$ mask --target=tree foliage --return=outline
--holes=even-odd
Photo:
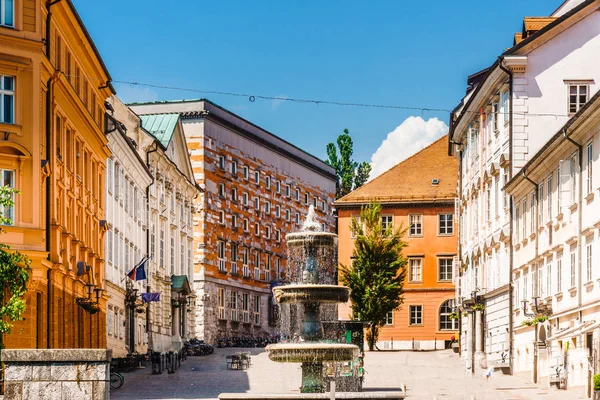
[[[337,178],[336,185],[336,199],[340,198],[363,185],[367,180],[371,170],[371,166],[368,162],[357,163],[352,159],[353,151],[353,142],[348,129],[344,129],[343,134],[338,136],[336,143],[331,143],[327,144],[326,150],[328,157],[326,163],[335,169]]]
[[[14,321],[22,320],[22,316],[26,307],[26,303],[24,297],[27,291],[27,285],[30,275],[30,260],[24,255],[17,251],[11,250],[10,246],[0,243],[0,288],[4,289],[0,291],[0,349],[4,347],[3,338],[5,333],[10,333]],[[5,186],[0,188],[0,205],[6,208],[14,205],[13,197],[18,191]],[[0,213],[0,225],[6,225],[13,222]],[[0,226],[0,233],[5,232]]]
[[[353,317],[361,320],[370,322],[366,335],[369,349],[373,350],[379,334],[380,329],[388,312],[398,309],[403,304],[403,288],[406,275],[406,267],[407,261],[402,252],[407,243],[403,239],[406,232],[402,227],[395,230],[391,227],[384,229],[381,218],[381,204],[374,202],[361,208],[360,220],[353,217],[350,228],[355,239],[355,245],[352,256],[353,260],[351,266],[340,265],[340,281],[351,289],[350,300],[351,300]]]

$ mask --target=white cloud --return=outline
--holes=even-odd
[[[152,102],[158,100],[158,93],[154,90],[150,88],[136,85],[124,84],[116,84],[117,97],[124,103],[143,102]]]
[[[442,121],[436,118],[432,118],[426,121],[422,119],[424,118],[411,116],[391,132],[372,156],[371,161],[372,170],[369,179],[372,179],[386,171],[438,139],[442,136],[448,133],[448,126]]]

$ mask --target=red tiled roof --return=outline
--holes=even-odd
[[[404,202],[422,202],[453,199],[457,196],[456,191],[458,176],[458,160],[454,157],[448,156],[448,136],[445,135],[427,147],[403,161],[359,188],[336,201],[334,205],[339,206],[367,203],[373,199],[383,203]],[[440,180],[436,186],[431,183],[434,179]]]

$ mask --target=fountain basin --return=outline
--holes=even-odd
[[[280,286],[273,288],[273,293],[278,303],[282,304],[301,303],[327,303],[331,304],[338,303],[344,303],[348,301],[350,292],[350,288],[344,286],[330,285],[319,285],[304,284],[300,285],[292,285]]]
[[[270,345],[266,347],[270,360],[277,362],[310,363],[333,362],[344,362],[354,360],[359,355],[359,350],[358,346],[350,344],[305,342],[303,343],[279,343]]]

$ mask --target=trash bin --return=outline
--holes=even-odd
[[[151,355],[152,374],[160,374],[162,373],[161,364],[161,360],[160,353],[158,352],[153,352]]]

